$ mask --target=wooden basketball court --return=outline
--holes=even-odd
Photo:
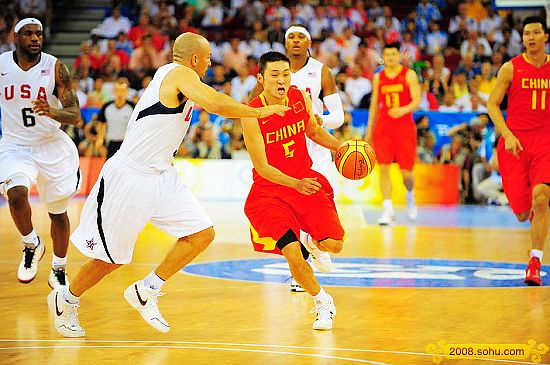
[[[452,344],[526,344],[530,340],[550,345],[550,276],[543,277],[544,287],[453,287],[426,285],[421,276],[403,281],[405,287],[390,287],[399,265],[392,264],[372,266],[381,273],[371,286],[324,286],[334,298],[338,312],[331,332],[311,330],[313,301],[306,293],[290,293],[288,283],[276,283],[260,280],[248,281],[246,272],[235,281],[224,278],[232,269],[213,270],[211,275],[178,273],[162,288],[167,294],[159,299],[160,309],[171,326],[171,332],[163,334],[148,326],[123,298],[123,290],[134,281],[143,277],[153,269],[174,242],[172,238],[150,226],[140,235],[132,264],[118,270],[84,295],[79,310],[81,324],[88,334],[85,339],[66,339],[57,334],[48,313],[46,297],[50,290],[46,283],[51,261],[51,244],[47,214],[43,205],[33,201],[33,221],[47,249],[36,279],[28,285],[18,283],[16,276],[22,245],[4,200],[0,204],[0,303],[3,323],[0,333],[0,364],[332,364],[432,364],[432,356],[425,348],[442,340]],[[384,259],[434,259],[428,264],[431,275],[439,270],[452,279],[453,270],[447,260],[479,261],[526,264],[530,232],[523,226],[515,225],[489,227],[463,226],[454,208],[422,208],[419,213],[450,218],[443,226],[410,225],[401,219],[402,225],[383,228],[375,225],[376,210],[356,205],[340,205],[339,209],[348,238],[339,258],[361,263],[361,258]],[[242,212],[242,203],[209,201],[204,203],[215,222],[217,235],[211,247],[197,259],[198,263],[251,259],[278,259],[271,255],[254,253],[249,242],[247,222]],[[443,364],[533,363],[529,357],[524,360],[442,359]],[[510,212],[485,208],[465,216],[478,215],[474,220],[513,218]],[[68,274],[73,274],[86,259],[71,246],[69,252]],[[76,226],[83,200],[74,200],[70,208],[72,228]],[[425,268],[420,263],[409,271],[419,275]],[[540,363],[550,363],[550,353],[545,353]],[[355,281],[353,272],[346,278]],[[443,266],[433,266],[438,259]]]

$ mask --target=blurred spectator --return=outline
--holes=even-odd
[[[196,148],[192,156],[192,157],[196,158],[215,159],[221,159],[222,147],[217,135],[213,132],[213,128],[208,127],[203,129],[202,129],[197,143],[196,144]]]
[[[282,0],[275,0],[272,6],[268,6],[266,10],[265,17],[266,15],[266,20],[268,24],[273,23],[278,19],[281,21],[281,28],[286,29],[290,26],[289,20],[290,22],[290,12],[288,8],[284,6]]]
[[[300,15],[298,9],[294,4],[290,4],[288,8],[289,10],[290,16],[288,22],[289,26],[293,24],[300,24],[305,25],[307,24],[307,20]]]
[[[309,21],[307,25],[309,31],[313,39],[317,39],[321,36],[321,32],[323,29],[328,30],[330,29],[329,19],[326,15],[326,10],[324,6],[317,5],[314,9],[314,15]]]
[[[450,21],[448,30],[449,34],[455,33],[463,29],[469,29],[478,30],[478,22],[468,14],[467,4],[461,2],[458,7],[458,13],[456,16],[452,17]],[[461,25],[462,22],[465,25]]]
[[[143,38],[143,42],[142,46],[134,50],[131,55],[128,66],[129,70],[144,69],[156,69],[165,64],[165,61],[160,53],[153,47],[152,36],[151,34],[146,34]]]
[[[116,49],[122,51],[129,57],[131,54],[133,50],[133,45],[131,41],[129,39],[127,34],[123,32],[119,32],[115,44]]]
[[[494,88],[496,83],[496,78],[494,74],[493,68],[490,62],[484,62],[481,66],[481,74],[477,78],[479,85],[479,94],[486,102],[491,92]]]
[[[223,39],[223,35],[221,31],[213,32],[212,40],[208,43],[210,43],[212,55],[210,60],[214,63],[223,63],[223,53],[225,48],[228,47],[228,43]]]
[[[337,15],[334,17],[330,19],[330,29],[334,34],[338,36],[342,34],[345,28],[351,27],[353,26],[351,22],[347,17],[345,13],[345,9],[342,7],[338,7],[337,10]]]
[[[437,111],[439,108],[439,103],[436,96],[431,92],[430,87],[430,80],[425,80],[421,85],[421,100],[419,108],[421,110],[428,110]]]
[[[310,24],[311,20],[315,17],[315,11],[313,7],[313,6],[308,3],[308,0],[298,0],[298,5],[297,3],[296,8],[300,17],[305,20],[304,21],[304,25]],[[309,28],[310,32],[311,34],[311,28],[310,30]],[[314,37],[313,35],[312,33],[312,37]]]
[[[499,172],[498,160],[496,151],[496,147],[498,143],[498,138],[495,142],[491,159],[489,163],[490,168],[488,172],[489,176],[480,182],[477,186],[476,190],[474,190],[474,196],[482,201],[485,200],[490,205],[508,205],[508,200],[503,191],[502,178]]]
[[[344,72],[339,72],[336,76],[336,82],[338,90],[339,95],[342,101],[344,111],[349,111],[353,110],[353,106],[349,95],[346,91],[346,84],[348,77],[346,73]],[[337,58],[336,56],[333,57]]]
[[[284,45],[285,39],[285,31],[284,31],[282,22],[280,18],[274,18],[271,24],[270,28],[268,28],[267,38],[269,43],[272,44],[276,42],[281,43],[279,44]]]
[[[208,6],[204,9],[203,13],[203,17],[201,22],[201,26],[206,32],[212,31],[216,31],[220,30],[225,16],[227,11],[220,0],[211,0]]]
[[[96,71],[100,69],[101,63],[100,59],[101,55],[98,52],[90,43],[85,41],[86,42],[82,42],[80,47],[81,51],[77,56],[74,63],[74,69],[79,69],[83,63],[85,67],[92,70],[92,71]]]
[[[253,23],[253,31],[251,39],[249,43],[252,56],[254,56],[257,60],[263,54],[267,52],[271,49],[271,46],[267,40],[267,32],[263,28],[263,24],[258,21]]]
[[[129,56],[124,51],[117,49],[116,44],[116,40],[111,38],[108,42],[108,47],[107,52],[101,55],[99,59],[99,63],[100,63],[102,67],[105,62],[114,62],[121,65],[119,66],[123,69],[125,69],[129,62]]]
[[[360,67],[363,76],[371,81],[375,70],[378,66],[379,58],[378,54],[374,50],[370,48],[364,43],[360,43],[357,54],[355,55],[354,62],[356,64]]]
[[[258,0],[247,0],[245,6],[241,9],[243,9],[244,21],[245,28],[251,27],[254,22],[258,21],[264,24],[265,5],[262,1]]]
[[[440,29],[440,24],[434,21],[430,23],[429,30],[427,37],[427,46],[426,53],[430,55],[434,55],[439,53],[443,51],[447,47],[448,41],[448,34]]]
[[[347,78],[345,86],[345,91],[349,96],[353,107],[360,108],[368,108],[370,101],[370,95],[372,91],[372,85],[370,81],[362,76],[361,70],[358,65],[353,64],[349,67],[350,77]]]
[[[476,55],[478,52],[478,46],[480,45],[482,46],[483,56],[490,57],[492,54],[492,50],[486,38],[482,36],[480,37],[477,30],[470,30],[468,34],[468,38],[462,42],[460,49],[460,53],[463,58],[468,54]]]
[[[148,15],[143,14],[139,16],[138,24],[132,27],[128,33],[129,40],[133,43],[133,48],[137,48],[141,46],[142,39],[145,34],[150,33],[150,19]]]
[[[223,64],[229,69],[235,71],[235,72],[247,64],[247,58],[248,54],[246,49],[241,46],[241,40],[236,37],[232,37],[230,41],[230,48],[224,52],[224,60]]]
[[[455,104],[459,107],[460,110],[463,110],[465,105],[469,102],[470,96],[466,77],[466,73],[457,70],[453,78],[452,82],[450,86],[450,90],[454,93]]]
[[[81,90],[80,85],[80,81],[78,77],[71,77],[71,85],[76,94],[79,104],[80,107],[83,108],[87,106],[87,97],[86,93]]]
[[[435,54],[432,59],[432,65],[428,68],[427,73],[428,71],[428,76],[434,78],[434,79],[439,79],[446,88],[448,85],[451,74],[450,70],[445,65],[445,58],[440,54]],[[436,74],[439,76],[436,78]]]
[[[17,13],[20,19],[31,17],[36,18],[40,20],[44,26],[44,37],[47,39],[50,35],[50,26],[52,14],[51,9],[47,0],[16,0],[16,7]]]
[[[454,91],[449,90],[444,94],[443,103],[439,108],[439,112],[459,112],[460,110],[459,106],[455,103]]]
[[[376,21],[376,27],[384,27],[386,31],[389,31],[390,29],[394,31],[399,32],[401,27],[401,24],[397,18],[393,16],[393,13],[391,7],[387,6],[383,6],[383,16],[377,18]],[[387,24],[391,25],[388,27],[385,25]]]
[[[114,7],[112,10],[112,15],[104,19],[102,23],[98,27],[98,31],[99,35],[105,38],[116,38],[119,32],[129,33],[131,29],[131,25],[130,20],[126,17],[121,15],[121,11],[119,7]]]
[[[15,50],[15,45],[14,43],[9,41],[7,34],[8,36],[7,30],[6,28],[2,28],[1,30],[0,28],[0,54],[6,52]]]
[[[437,21],[441,19],[441,15],[439,10],[437,6],[433,5],[432,3],[427,0],[420,0],[420,1],[416,8],[416,12],[419,18],[423,18],[428,22]]]
[[[365,8],[365,4],[363,0],[355,0],[355,5],[350,8],[347,13],[347,18],[351,21],[353,30],[357,32],[362,29],[364,25],[368,22],[368,14]]]
[[[487,13],[485,9],[479,0],[466,0],[465,3],[466,12],[467,16],[474,19],[478,22],[479,22],[487,17]]]
[[[352,63],[354,58],[357,53],[359,44],[361,43],[361,39],[353,33],[352,28],[348,27],[346,29],[345,27],[341,36],[338,41],[340,48],[340,57],[343,63],[348,64]]]
[[[473,54],[469,53],[468,53],[463,56],[458,68],[455,71],[455,73],[460,73],[465,74],[467,80],[473,79],[476,75],[480,73],[479,69],[475,66]]]
[[[496,36],[494,50],[499,51],[506,53],[509,57],[513,57],[517,55],[521,54],[523,49],[521,41],[518,42],[513,39],[512,34],[512,30],[507,27],[502,29],[502,37]]]
[[[246,64],[237,69],[238,75],[231,80],[231,89],[232,91],[231,96],[236,100],[240,102],[245,103],[249,100],[248,96],[255,86],[257,82],[255,77],[249,74],[249,69],[247,64]]]
[[[138,96],[138,100],[142,96],[147,86],[148,86],[152,79],[152,76],[145,76],[142,80],[141,87],[138,91],[137,96]]]
[[[408,56],[411,63],[413,63],[420,60],[421,55],[419,47],[412,41],[412,35],[408,30],[402,33],[403,38],[401,42],[400,53]]]
[[[98,115],[94,114],[91,121],[88,122],[84,127],[83,131],[84,135],[84,139],[78,146],[79,154],[84,157],[105,157],[107,154],[107,150],[104,143],[105,141],[104,128],[98,128],[97,116]]]
[[[226,73],[228,72],[223,64],[217,64],[213,66],[213,72],[212,76],[205,81],[206,83],[217,91],[221,92],[223,88],[224,83],[229,80],[228,79]]]
[[[353,127],[352,118],[353,118],[352,114],[348,112],[344,112],[344,123],[338,128],[333,131],[333,136],[337,139],[343,142],[352,139],[361,139],[364,134],[359,130]]]
[[[91,108],[101,108],[104,104],[110,100],[108,95],[103,89],[104,80],[99,77],[94,82],[94,89],[88,93],[87,102],[87,106]]]
[[[492,4],[488,3],[485,7],[487,13],[487,17],[480,21],[479,26],[479,31],[486,36],[490,43],[494,41],[494,36],[497,31],[502,27],[503,21],[501,17],[494,11]]]
[[[79,89],[86,94],[91,93],[94,89],[94,81],[89,75],[89,69],[86,67],[81,67],[76,70],[76,77],[78,78],[79,82]]]

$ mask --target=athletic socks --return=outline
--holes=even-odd
[[[34,229],[30,232],[30,233],[24,236],[22,236],[22,239],[26,246],[30,248],[36,248],[39,244],[40,243],[37,235]]]
[[[155,273],[154,269],[148,276],[143,279],[144,285],[152,289],[157,290],[161,289],[161,288],[165,282],[166,281],[162,279]]]

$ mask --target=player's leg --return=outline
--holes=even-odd
[[[59,286],[68,285],[68,278],[66,273],[67,253],[70,231],[70,224],[67,213],[68,205],[70,200],[68,197],[55,202],[47,204],[51,225],[51,231],[50,231],[53,243],[52,268],[48,281],[51,288],[55,288]]]
[[[155,210],[152,215],[151,222],[160,229],[175,237],[180,237],[159,266],[143,279],[135,282],[126,289],[124,295],[129,304],[139,312],[144,320],[150,325],[161,332],[168,332],[171,328],[160,312],[157,304],[159,296],[164,295],[161,291],[164,282],[178,272],[208,247],[213,240],[215,235],[212,222],[197,199],[192,195],[190,191],[183,183],[173,167],[162,173],[159,181],[160,199]]]
[[[313,273],[311,266],[304,260],[301,250],[299,241],[291,229],[277,241],[277,245],[281,250],[287,261],[293,278],[311,295],[314,301],[317,312],[317,317],[313,324],[313,328],[319,330],[328,330],[332,329],[332,322],[333,316],[337,313],[332,298],[319,284]]]
[[[395,223],[395,218],[393,206],[392,201],[392,183],[390,177],[390,164],[379,164],[380,168],[380,172],[379,185],[381,194],[383,201],[383,208],[382,215],[377,222],[381,225],[390,225]]]
[[[66,337],[82,337],[86,334],[79,321],[77,309],[80,303],[80,298],[86,291],[94,286],[107,275],[122,265],[109,263],[96,259],[92,259],[83,265],[72,281],[70,285],[60,286],[50,292],[47,299],[49,309],[53,316],[56,330],[62,335]]]
[[[417,158],[417,136],[415,128],[411,128],[409,129],[404,129],[399,137],[398,147],[396,145],[396,160],[400,167],[402,175],[403,183],[406,189],[406,193],[407,215],[409,220],[416,220],[418,212],[414,195],[414,179],[413,170],[415,162]]]

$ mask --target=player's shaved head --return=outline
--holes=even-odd
[[[173,52],[174,58],[178,58],[182,60],[186,60],[190,58],[193,54],[200,54],[208,50],[209,52],[209,44],[206,38],[198,34],[187,32],[178,36],[174,43],[173,48]]]
[[[211,50],[210,45],[206,38],[200,35],[193,33],[187,32],[178,36],[175,41],[173,47],[173,62],[192,68],[201,78],[203,76],[210,65]]]

